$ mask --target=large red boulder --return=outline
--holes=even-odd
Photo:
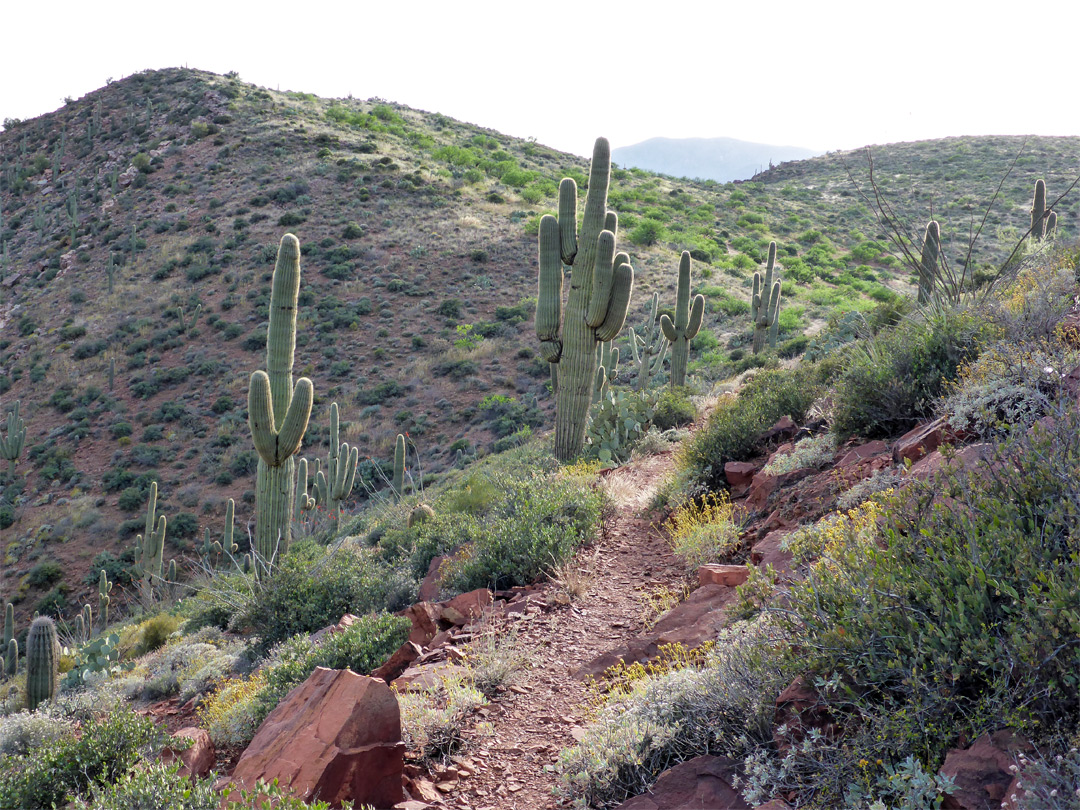
[[[664,772],[649,793],[630,799],[618,806],[617,810],[714,810],[750,810],[751,806],[742,799],[734,784],[738,770],[735,762],[723,757],[704,755],[680,764]]]
[[[178,760],[181,765],[178,775],[199,778],[206,777],[215,764],[216,755],[214,744],[205,730],[193,727],[185,727],[174,733],[171,737],[191,742],[186,748],[168,746],[161,752],[161,758],[164,763],[169,764]]]
[[[1018,790],[1015,784],[1016,774],[1012,769],[1020,753],[1032,753],[1033,747],[1025,740],[1007,728],[980,737],[967,749],[953,749],[948,752],[940,773],[953,779],[958,788],[944,799],[941,807],[953,810],[997,810],[1002,807],[1012,807],[1011,795]]]
[[[250,790],[257,780],[278,780],[283,789],[307,801],[318,798],[338,808],[346,799],[357,805],[368,803],[378,808],[388,808],[404,799],[402,784],[404,745],[401,741],[400,709],[393,691],[381,680],[359,675],[349,670],[333,670],[319,667],[305,682],[291,691],[264,721],[234,769],[233,782]]]

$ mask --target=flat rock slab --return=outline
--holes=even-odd
[[[405,799],[402,786],[404,745],[401,739],[400,713],[396,695],[383,681],[344,670],[318,668],[305,682],[291,691],[267,717],[236,765],[232,781],[251,790],[258,779],[277,780],[283,789],[307,801],[317,797],[338,808],[347,799],[356,805],[371,804],[378,808],[389,808]]]
[[[737,770],[737,764],[728,758],[704,755],[680,764],[664,772],[648,794],[635,797],[618,806],[617,810],[750,810],[751,806],[743,800],[733,785]]]

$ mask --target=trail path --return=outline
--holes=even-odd
[[[644,514],[664,476],[673,467],[673,454],[669,452],[634,461],[605,475],[603,483],[615,504],[615,515],[607,520],[600,540],[582,553],[585,560],[593,556],[594,575],[586,594],[571,604],[528,617],[518,623],[519,640],[531,651],[532,668],[487,708],[486,720],[494,726],[491,736],[479,736],[470,731],[467,744],[449,773],[461,772],[461,778],[438,786],[444,806],[488,810],[539,810],[562,807],[554,793],[560,781],[555,767],[560,749],[571,746],[587,722],[589,696],[586,686],[572,675],[581,666],[638,634],[643,629],[644,595],[662,585],[675,589],[683,583],[683,570],[668,544]]]

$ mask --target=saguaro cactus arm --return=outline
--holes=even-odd
[[[691,258],[688,251],[683,251],[680,261],[675,319],[674,323],[666,314],[661,316],[660,324],[664,335],[672,343],[672,388],[685,385],[686,370],[688,362],[689,342],[696,336],[702,323],[704,307],[704,297],[700,294],[694,297],[691,304]]]

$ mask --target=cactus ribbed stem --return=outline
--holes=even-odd
[[[940,245],[940,227],[938,222],[932,220],[926,227],[920,260],[919,273],[919,283],[917,300],[918,304],[926,304],[932,299],[937,280]]]
[[[254,444],[259,454],[256,491],[256,551],[264,561],[272,560],[276,554],[286,552],[290,543],[295,492],[295,462],[292,456],[298,451],[309,420],[313,396],[311,380],[302,378],[293,385],[292,373],[294,361],[300,269],[300,249],[297,237],[287,233],[281,240],[273,276],[267,344],[267,371],[257,370],[251,375],[249,391],[249,424]]]
[[[661,316],[661,328],[665,336],[671,344],[671,384],[672,388],[685,386],[689,352],[689,342],[696,336],[702,323],[704,307],[704,297],[700,294],[694,297],[691,304],[691,257],[688,251],[683,251],[680,260],[675,321],[673,322],[666,314]]]
[[[393,487],[395,500],[400,501],[404,493],[404,479],[406,448],[406,443],[404,435],[398,434],[396,439],[394,460],[393,465]]]
[[[624,324],[633,285],[633,270],[625,253],[615,253],[617,218],[606,209],[610,175],[610,147],[606,139],[598,138],[594,146],[589,183],[580,232],[577,221],[577,186],[570,177],[560,183],[559,217],[545,216],[540,222],[536,330],[543,358],[557,365],[555,455],[564,461],[575,458],[583,448],[586,425],[597,373],[597,344],[615,339]],[[570,288],[564,314],[562,305],[563,265],[571,266]]]
[[[9,468],[12,472],[22,452],[26,436],[26,427],[20,416],[20,401],[16,400],[7,417],[5,434],[0,437],[0,457],[9,461]]]
[[[1045,236],[1045,222],[1046,212],[1045,208],[1046,200],[1046,188],[1044,180],[1038,179],[1035,186],[1031,211],[1031,235],[1033,239],[1040,240]]]
[[[778,279],[774,279],[776,248],[775,242],[770,242],[766,270],[764,277],[758,272],[754,273],[751,303],[751,318],[753,326],[753,340],[752,347],[754,355],[760,353],[766,346],[775,347],[778,331],[778,321],[782,282]]]
[[[109,581],[105,569],[100,570],[98,585],[99,595],[99,626],[100,632],[104,632],[108,625],[108,608],[111,600],[109,593],[112,589],[114,583]]]
[[[27,669],[27,679],[26,690],[27,708],[31,711],[35,710],[41,703],[54,697],[57,691],[58,679],[58,668],[60,652],[55,623],[49,617],[38,617],[32,623],[28,634],[26,655]]]

